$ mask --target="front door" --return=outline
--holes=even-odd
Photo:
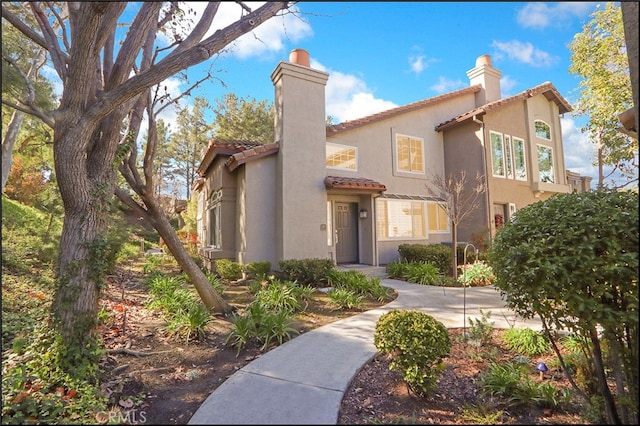
[[[359,259],[358,256],[358,203],[353,203],[335,202],[335,219],[336,235],[337,239],[336,244],[336,260],[338,264],[351,263],[357,263]]]

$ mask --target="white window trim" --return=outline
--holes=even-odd
[[[521,181],[528,181],[527,159],[526,146],[524,138],[519,138],[512,135],[513,151],[514,167],[514,171],[515,179]],[[524,167],[524,178],[519,177],[517,172],[516,161],[516,152],[515,148],[516,144],[516,140],[520,141],[522,144],[523,163]]]
[[[534,119],[534,133],[537,138],[544,140],[551,141],[551,128],[550,124],[545,121],[540,119],[536,119],[535,121]],[[536,130],[536,123],[538,123],[539,122],[544,124],[548,127],[549,131],[549,138],[543,137],[539,135],[538,134]]]
[[[355,169],[343,167],[329,166],[325,166],[329,169],[343,170],[346,171],[357,172],[358,170],[359,156],[358,147],[348,145],[332,143],[328,143],[325,145],[330,146],[339,147],[347,149],[351,149],[355,150]],[[325,160],[325,165],[326,163],[326,158]]]
[[[498,178],[506,178],[506,165],[504,141],[504,134],[500,133],[501,132],[490,131],[490,136],[489,140],[490,144],[490,152],[491,164],[492,176]],[[493,140],[492,135],[499,135],[501,140],[502,160],[502,175],[495,174],[493,160],[494,162],[494,153]]]
[[[558,178],[557,173],[557,169],[555,163],[554,149],[551,146],[543,144],[537,144],[536,151],[536,159],[538,167],[538,181],[542,183],[556,183]],[[553,175],[553,179],[551,182],[543,181],[541,178],[539,150],[540,147],[550,150],[551,164],[551,170]]]
[[[426,175],[426,156],[424,138],[408,135],[409,134],[396,133],[394,140],[395,166],[396,173],[415,175]],[[402,170],[399,166],[398,143],[398,137],[406,137],[412,139],[419,140],[421,144],[422,160],[422,171],[411,171]],[[409,165],[411,168],[411,154],[409,154]]]
[[[451,226],[449,217],[446,218],[446,230],[431,231],[429,227],[428,205],[433,204],[441,208],[446,209],[446,203],[433,201],[418,201],[414,199],[404,199],[400,200],[386,199],[380,199],[380,201],[388,202],[407,202],[411,204],[413,212],[413,203],[422,203],[423,205],[422,211],[423,225],[425,233],[425,237],[414,237],[412,227],[412,236],[400,236],[396,237],[390,236],[382,237],[378,234],[376,225],[376,237],[378,241],[394,241],[411,240],[422,241],[430,239],[430,235],[441,234],[447,234],[451,232]],[[389,219],[387,216],[386,220],[388,223]]]

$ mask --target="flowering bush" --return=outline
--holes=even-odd
[[[483,261],[478,261],[472,264],[460,266],[459,267],[458,281],[465,286],[485,286],[492,285],[495,277],[491,267]]]

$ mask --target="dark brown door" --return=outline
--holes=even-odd
[[[336,243],[336,259],[337,263],[357,263],[359,259],[358,256],[358,203],[349,203],[335,202],[335,215],[337,242]]]

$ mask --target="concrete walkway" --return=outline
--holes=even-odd
[[[353,377],[377,352],[373,342],[376,322],[382,314],[395,309],[414,309],[426,312],[449,328],[463,327],[465,318],[482,319],[481,310],[485,315],[490,311],[489,321],[495,323],[494,328],[527,327],[538,330],[542,327],[539,321],[524,321],[517,319],[514,313],[506,309],[498,291],[495,287],[449,288],[418,285],[391,279],[382,279],[382,285],[397,290],[399,297],[385,306],[334,322],[301,335],[271,350],[236,372],[212,393],[190,419],[189,424],[337,424],[341,400]],[[364,273],[371,276],[382,275],[380,269],[368,268]]]

